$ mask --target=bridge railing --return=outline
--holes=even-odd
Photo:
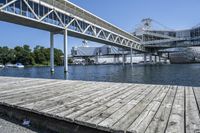
[[[105,28],[106,29],[110,30],[121,35],[126,37],[130,39],[132,39],[136,41],[140,41],[140,39],[124,31],[104,20],[83,9],[67,1],[51,0],[41,0],[39,1],[43,1],[67,12],[79,17],[92,23]]]

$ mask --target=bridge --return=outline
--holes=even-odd
[[[130,50],[132,55],[133,50],[138,52],[147,54],[148,52],[151,56],[153,54],[161,56],[157,54],[160,49],[172,48],[177,47],[181,47],[200,46],[200,26],[198,26],[188,30],[178,31],[169,30],[165,31],[149,30],[148,28],[143,31],[142,36],[133,35],[102,19],[89,12],[74,4],[68,1],[60,0],[0,0],[0,21],[4,21],[26,26],[43,30],[50,31],[50,56],[51,71],[54,72],[54,34],[63,34],[64,54],[64,71],[67,72],[68,70],[68,60],[67,37],[70,36],[105,44]],[[145,23],[147,26],[150,25],[151,21],[150,19],[146,19]],[[144,61],[146,58],[144,56]],[[152,59],[152,57],[149,58]]]
[[[50,32],[51,60],[51,71],[54,71],[54,34],[63,34],[64,36],[63,45],[64,43],[64,71],[66,72],[68,71],[68,67],[67,59],[68,55],[67,51],[67,35],[74,37],[80,38],[110,45],[118,47],[131,49],[131,51],[134,50],[141,52],[145,52],[145,47],[141,44],[141,40],[132,34],[128,33],[112,24],[98,17],[91,13],[72,3],[68,1],[60,0],[0,0],[0,20],[39,29],[45,30]]]
[[[170,50],[170,48],[176,48],[193,47],[200,46],[200,25],[195,26],[190,29],[182,30],[174,30],[170,29],[162,24],[150,18],[146,18],[148,19],[143,19],[141,24],[136,30],[133,34],[134,35],[141,39],[141,44],[143,44],[150,55],[150,60],[152,60],[152,55],[158,56],[160,57],[164,52],[164,54],[168,53],[167,57],[169,57],[169,53],[177,52],[178,51]],[[157,24],[163,28],[159,30],[153,26],[153,21],[156,25]],[[146,57],[147,53],[145,53],[144,56],[144,62],[146,62]]]

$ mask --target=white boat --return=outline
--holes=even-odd
[[[16,65],[12,64],[9,63],[4,66],[8,67],[14,67]]]
[[[14,67],[19,68],[25,68],[23,67],[25,66],[20,63],[16,63]]]
[[[0,68],[4,68],[5,66],[0,64]]]

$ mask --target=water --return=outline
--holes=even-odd
[[[25,77],[38,78],[64,79],[76,80],[95,81],[118,82],[133,83],[156,84],[168,84],[177,85],[196,86],[200,86],[200,64],[176,64],[172,65],[150,65],[146,66],[142,65],[135,65],[132,67],[128,65],[124,67],[121,65],[100,65],[78,66],[69,66],[69,72],[66,76],[63,71],[63,67],[57,67],[55,68],[55,72],[56,73],[52,74],[49,72],[49,67],[31,67],[19,69],[15,68],[8,68],[0,69],[0,75],[3,76]]]

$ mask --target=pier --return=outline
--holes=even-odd
[[[99,82],[83,81],[78,81],[43,79],[20,78],[6,77],[0,77],[0,113],[22,121],[26,119],[30,120],[30,124],[39,127],[47,128],[48,130],[60,132],[109,132],[148,133],[162,132],[189,133],[200,132],[200,88],[187,86],[156,85],[144,84],[120,83]]]

